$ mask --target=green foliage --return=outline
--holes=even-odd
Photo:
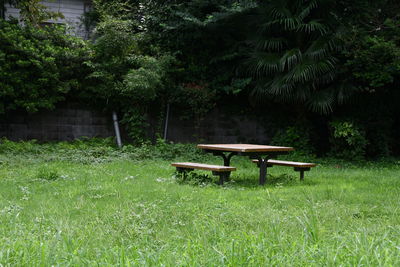
[[[160,139],[154,145],[148,142],[141,143],[140,145],[134,146],[129,144],[120,149],[116,147],[115,142],[112,138],[102,139],[98,138],[88,139],[86,138],[78,139],[72,142],[64,142],[40,144],[35,140],[27,141],[13,142],[3,138],[0,142],[0,163],[6,164],[16,159],[21,162],[35,162],[38,160],[44,160],[50,162],[64,161],[65,160],[81,164],[97,164],[111,161],[117,159],[126,159],[137,161],[148,159],[155,160],[188,160],[201,161],[208,160],[210,156],[204,153],[192,144],[173,144]]]
[[[162,76],[164,71],[163,66],[160,61],[153,57],[147,56],[136,56],[134,55],[129,58],[129,60],[132,64],[137,66],[137,69],[130,69],[123,79],[123,89],[121,89],[123,94],[129,96],[138,100],[147,102],[155,99],[156,95],[162,85]]]
[[[339,15],[342,23],[345,27],[341,37],[344,45],[340,58],[341,64],[341,71],[340,78],[357,90],[352,92],[354,101],[349,102],[341,112],[341,117],[348,116],[357,119],[359,125],[365,130],[368,143],[366,150],[368,156],[382,156],[387,155],[395,149],[392,141],[398,139],[395,130],[396,118],[400,108],[397,102],[399,95],[398,89],[400,60],[399,18],[400,6],[398,1],[386,0],[362,0],[350,1],[344,0],[339,2],[342,7],[342,11]],[[344,87],[342,93],[347,94],[352,91]]]
[[[146,120],[144,108],[139,106],[136,106],[129,108],[125,111],[121,120],[121,122],[125,127],[129,135],[129,136],[134,144],[140,144],[146,141],[146,128],[148,124]]]
[[[197,173],[195,172],[177,172],[176,171],[175,176],[176,181],[180,184],[186,184],[194,186],[198,186],[202,187],[212,185],[210,184],[215,184],[213,180],[210,176],[211,175]]]
[[[173,94],[172,98],[174,103],[178,104],[181,108],[181,118],[187,119],[194,118],[197,125],[204,117],[215,105],[215,101],[216,97],[214,92],[209,89],[207,84],[200,84],[192,82],[192,83],[187,83],[180,86],[177,89]]]
[[[178,159],[198,161],[203,161],[208,159],[210,155],[206,155],[193,144],[177,144],[166,142],[162,139],[158,139],[155,145],[148,143],[143,143],[139,146],[135,146],[129,145],[124,146],[122,150],[129,154],[129,158],[136,160],[151,159],[174,160]]]
[[[36,175],[35,176],[36,179],[41,179],[50,181],[54,181],[60,178],[60,175],[57,170],[48,166],[44,166],[40,167]]]
[[[217,1],[159,1],[160,7],[153,8],[153,14],[147,21],[148,35],[165,51],[169,51],[178,59],[177,74],[175,78],[177,84],[188,84],[207,85],[206,89],[217,97],[232,94],[237,94],[246,89],[250,85],[251,77],[237,76],[240,60],[243,55],[244,39],[247,30],[242,29],[246,18],[243,17],[232,19],[233,14],[239,14],[255,6],[248,3],[253,1],[233,1],[219,0]]]
[[[251,47],[248,62],[249,69],[257,84],[253,92],[256,98],[268,96],[281,102],[297,102],[306,104],[311,110],[323,113],[330,113],[336,100],[335,92],[332,86],[336,75],[336,66],[337,60],[334,55],[339,48],[336,30],[338,23],[335,16],[332,12],[334,1],[294,1],[290,0],[282,1],[264,1],[256,11],[252,24],[255,29],[256,34],[250,37]]]
[[[365,133],[362,128],[353,122],[347,121],[336,120],[331,122],[330,125],[332,129],[331,142],[331,150],[330,155],[334,157],[341,158],[349,160],[359,160],[364,159],[366,150],[367,140],[365,136]]]
[[[365,37],[360,37],[352,44],[355,46],[346,52],[347,60],[345,66],[349,68],[352,72],[356,86],[358,86],[361,91],[365,91],[370,93],[374,93],[378,90],[387,90],[399,76],[400,66],[400,47],[392,40],[386,40],[382,37],[372,36],[363,36]]]
[[[293,152],[299,156],[302,155],[310,155],[315,152],[311,143],[310,133],[310,129],[303,126],[290,126],[282,130],[278,131],[272,139],[271,144],[281,146],[289,146],[294,148],[296,152]]]
[[[40,146],[38,145],[36,140],[25,141],[15,142],[9,140],[3,137],[0,141],[0,153],[18,154],[19,153],[23,154],[24,153],[30,153],[34,154],[39,152],[41,150],[38,150]]]
[[[68,93],[73,90],[77,91],[82,89],[82,81],[85,74],[85,69],[82,65],[83,61],[90,56],[88,47],[83,40],[65,34],[65,30],[61,27],[52,27],[38,28],[27,25],[24,26],[11,22],[0,20],[0,85],[1,89],[0,94],[0,113],[6,112],[7,110],[21,108],[29,112],[35,112],[41,108],[49,109],[53,108],[56,103],[63,100]]]
[[[159,93],[164,87],[168,68],[173,59],[170,55],[158,55],[156,52],[151,55],[143,51],[141,45],[144,37],[141,33],[135,32],[135,23],[129,20],[124,20],[108,17],[96,26],[96,37],[93,48],[95,53],[93,61],[87,63],[92,69],[92,73],[88,76],[94,84],[89,89],[99,102],[103,104],[107,109],[119,111],[123,114],[122,121],[126,126],[129,135],[137,144],[145,138],[145,116],[149,103],[155,100]]]

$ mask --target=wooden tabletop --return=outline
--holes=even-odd
[[[282,152],[291,151],[295,150],[291,147],[273,146],[266,145],[244,144],[200,144],[196,146],[201,149],[210,150],[224,151],[233,152]]]

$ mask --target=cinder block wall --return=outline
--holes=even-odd
[[[14,141],[35,139],[42,142],[51,141],[69,141],[83,137],[111,137],[115,136],[111,114],[107,114],[93,110],[74,104],[64,104],[51,111],[44,111],[31,115],[20,112],[16,112],[5,117],[0,118],[0,136]],[[273,127],[266,127],[264,122],[257,116],[253,117],[245,114],[229,114],[223,109],[214,109],[199,124],[192,120],[181,120],[182,115],[178,109],[171,112],[169,121],[167,139],[176,143],[181,142],[185,143],[189,142],[230,143],[253,143],[268,144],[273,134]],[[160,123],[160,119],[154,116],[149,118],[150,127],[146,130],[150,138],[155,139],[156,135],[157,137],[155,124]],[[129,142],[124,134],[124,130],[121,125],[121,129],[125,143]]]
[[[44,111],[31,115],[19,112],[11,114],[6,117],[1,119],[0,124],[0,136],[16,141],[21,140],[27,140],[36,139],[40,141],[68,141],[83,137],[107,137],[114,136],[114,132],[112,124],[111,114],[106,114],[81,107],[71,106],[62,106],[52,111]]]
[[[265,123],[262,118],[253,117],[248,114],[230,114],[224,109],[215,108],[199,123],[192,120],[181,120],[179,110],[172,111],[170,115],[167,139],[174,142],[197,142],[220,143],[254,143],[267,144],[271,139],[274,129],[265,127]]]

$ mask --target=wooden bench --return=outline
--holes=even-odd
[[[236,167],[224,166],[214,165],[197,163],[187,162],[182,162],[178,163],[172,163],[171,165],[175,167],[178,172],[182,172],[193,171],[194,169],[212,171],[212,174],[220,177],[219,184],[223,185],[224,181],[224,180],[228,178],[231,171],[236,171]]]
[[[272,167],[273,165],[284,166],[294,167],[294,170],[300,172],[300,180],[303,181],[304,179],[304,173],[305,171],[309,171],[311,168],[316,166],[316,164],[312,163],[295,162],[291,161],[287,161],[275,160],[271,159],[267,161],[267,167]],[[256,159],[251,161],[258,164],[259,166],[259,161]]]

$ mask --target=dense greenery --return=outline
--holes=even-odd
[[[69,92],[82,90],[82,82],[85,75],[85,70],[81,68],[83,62],[91,56],[85,44],[81,39],[66,35],[65,29],[61,27],[53,27],[37,28],[33,26],[21,26],[15,21],[8,22],[0,20],[0,99],[0,113],[4,113],[11,109],[22,108],[29,112],[34,112],[43,108],[49,109],[53,108],[55,103],[65,99]]]
[[[250,39],[251,45],[251,50],[248,61],[250,71],[256,84],[253,93],[260,98],[269,96],[279,101],[291,101],[304,103],[313,110],[323,113],[330,113],[337,94],[333,85],[337,70],[337,60],[334,55],[339,48],[337,33],[337,17],[332,12],[334,1],[267,1],[259,5],[254,15],[254,22],[249,25],[256,30]]]
[[[66,98],[121,113],[127,131],[135,142],[140,143],[145,139],[146,116],[151,106],[161,122],[166,104],[173,104],[185,118],[194,118],[198,124],[209,110],[227,100],[235,104],[238,111],[266,107],[276,104],[275,113],[280,120],[285,113],[287,124],[276,130],[277,134],[274,140],[285,140],[307,152],[339,154],[351,157],[386,156],[400,153],[399,107],[396,101],[400,96],[398,85],[400,66],[400,5],[395,0],[334,0],[204,1],[195,0],[143,1],[130,0],[94,1],[94,10],[89,13],[84,21],[89,28],[95,27],[91,41],[85,42],[63,36],[60,29],[38,27],[40,21],[58,15],[49,12],[35,0],[7,1],[21,9],[25,26],[1,21],[1,35],[0,54],[2,76],[0,97],[3,113],[10,109],[21,108],[33,112],[41,108],[53,108],[54,104]],[[299,135],[303,141],[294,144],[295,137],[278,136],[286,131],[287,135]],[[36,5],[35,13],[23,8]],[[344,128],[350,135],[337,134]],[[358,142],[349,141],[354,133]],[[26,77],[37,77],[30,80]]]
[[[257,185],[257,167],[246,158],[235,157],[232,162],[238,169],[232,176],[232,181],[223,187],[216,185],[208,172],[199,172],[183,184],[181,180],[174,177],[174,168],[170,166],[170,152],[175,148],[174,160],[186,160],[199,155],[192,145],[166,147],[160,144],[151,148],[152,152],[168,151],[143,160],[136,156],[141,148],[134,148],[130,151],[121,151],[103,141],[95,141],[39,145],[32,142],[18,143],[3,141],[0,145],[0,244],[0,263],[5,266],[97,265],[150,266],[156,265],[177,266],[266,266],[306,266],[337,265],[396,266],[400,264],[398,255],[399,231],[399,162],[364,163],[360,165],[340,165],[336,160],[331,163],[322,163],[307,174],[304,183],[299,183],[297,174],[291,168],[272,167],[265,188]],[[201,159],[206,162],[218,163],[217,159],[208,156]]]
[[[126,126],[131,138],[136,142],[140,142],[145,138],[144,119],[149,103],[160,97],[163,93],[168,80],[167,73],[173,58],[167,55],[161,55],[154,49],[149,48],[143,49],[145,36],[139,32],[132,32],[135,25],[133,21],[108,18],[96,25],[95,40],[92,47],[94,56],[92,61],[86,62],[92,71],[88,77],[90,84],[86,89],[89,97],[93,97],[103,105],[113,110],[123,112],[122,121]]]

